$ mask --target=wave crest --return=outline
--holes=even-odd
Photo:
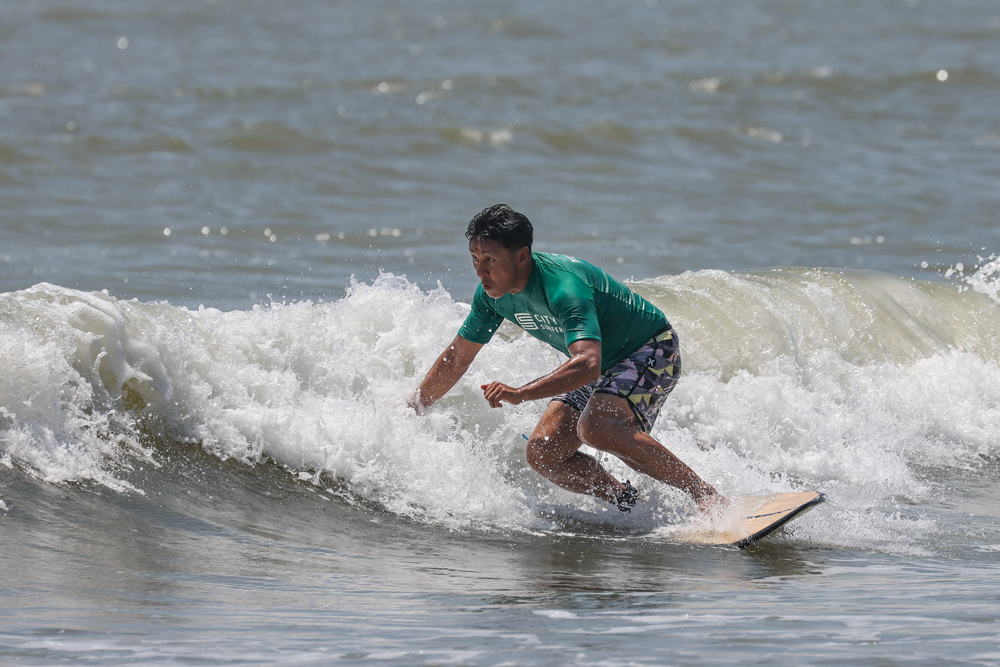
[[[404,278],[384,274],[371,285],[354,282],[344,298],[334,303],[273,304],[248,311],[189,310],[162,303],[145,304],[43,284],[0,298],[0,460],[57,483],[89,479],[119,491],[139,490],[125,479],[135,457],[153,462],[172,447],[198,445],[221,459],[235,458],[252,465],[269,459],[315,485],[335,484],[394,513],[452,525],[495,525],[529,529],[554,526],[552,516],[604,511],[602,504],[552,489],[524,465],[523,440],[544,408],[543,402],[491,410],[482,399],[479,385],[493,379],[520,384],[552,370],[560,356],[506,324],[459,384],[429,414],[419,418],[404,404],[426,370],[453,337],[469,308],[440,288],[425,293]],[[867,545],[873,541],[870,510],[901,498],[920,499],[953,467],[969,468],[1000,454],[1000,388],[996,383],[1000,322],[989,275],[981,276],[983,288],[960,291],[955,285],[907,280],[881,273],[788,269],[737,274],[707,271],[641,281],[634,287],[663,308],[681,336],[685,371],[653,434],[726,494],[772,492],[807,487],[829,491],[828,521],[797,521],[796,535],[853,545],[863,519]],[[883,539],[898,541],[900,530],[928,531],[928,521],[901,524],[893,512],[885,514]],[[643,488],[663,507],[683,505],[684,497],[647,480]],[[621,464],[606,458],[614,472],[631,475]]]

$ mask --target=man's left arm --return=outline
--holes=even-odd
[[[551,373],[516,389],[497,381],[481,386],[485,397],[492,408],[501,407],[501,402],[517,405],[524,401],[541,399],[554,396],[574,390],[587,384],[600,377],[602,360],[601,342],[593,339],[581,339],[569,345],[570,359]]]

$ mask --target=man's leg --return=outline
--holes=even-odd
[[[579,420],[578,429],[579,438],[594,448],[613,454],[634,469],[655,479],[683,490],[692,496],[701,509],[708,509],[719,504],[725,504],[726,500],[709,484],[700,479],[696,473],[657,441],[637,427],[637,420],[626,398],[606,393],[595,393]]]
[[[551,401],[532,434],[527,445],[527,459],[532,468],[560,487],[573,492],[590,494],[614,504],[619,493],[624,489],[624,485],[609,474],[593,457],[578,451],[583,443],[578,434],[579,411],[561,401]]]

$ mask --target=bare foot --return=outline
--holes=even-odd
[[[708,493],[696,499],[696,503],[698,508],[698,512],[704,514],[712,514],[729,506],[729,500],[714,490],[710,493]]]

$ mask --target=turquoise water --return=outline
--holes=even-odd
[[[0,197],[0,656],[5,664],[289,664],[874,665],[999,664],[1000,424],[997,191],[1000,174],[1000,9],[986,2],[839,5],[759,1],[721,6],[656,0],[602,3],[487,3],[139,2],[0,2]],[[523,441],[544,405],[489,409],[477,388],[485,381],[526,382],[552,369],[561,357],[506,324],[459,385],[428,416],[413,416],[404,401],[462,321],[475,283],[461,231],[473,213],[501,200],[528,214],[536,226],[536,249],[576,255],[605,267],[663,309],[682,336],[685,373],[653,433],[726,495],[821,490],[829,501],[748,551],[695,546],[676,540],[691,513],[684,496],[606,460],[651,500],[632,516],[555,489],[526,467]]]

